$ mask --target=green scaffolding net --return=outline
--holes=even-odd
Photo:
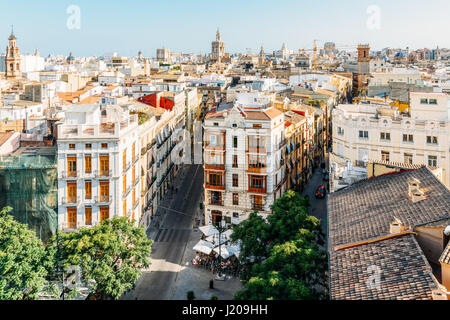
[[[20,156],[12,156],[0,157],[0,208],[7,206],[14,208],[11,213],[17,221],[26,224],[45,242],[56,232],[57,226],[57,168],[56,157],[53,155],[22,155]]]

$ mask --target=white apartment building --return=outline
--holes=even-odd
[[[205,220],[206,224],[217,224],[223,219],[229,224],[237,224],[248,218],[250,213],[256,211],[263,217],[270,213],[270,208],[274,201],[285,193],[284,150],[285,143],[284,132],[285,122],[283,113],[269,104],[269,100],[262,93],[255,92],[239,94],[236,104],[221,104],[218,108],[207,114],[204,124],[204,156]]]
[[[442,93],[434,93],[412,92],[410,96],[410,114],[400,114],[397,109],[387,105],[369,104],[338,105],[333,111],[333,154],[344,162],[349,160],[353,166],[365,167],[367,161],[372,160],[438,167],[443,169],[443,184],[450,186],[450,159],[449,155],[450,125],[449,119],[450,101],[449,95]],[[333,166],[339,166],[339,164],[329,163]]]
[[[424,84],[421,73],[417,69],[395,68],[382,68],[375,71],[370,74],[369,85],[374,86],[384,86],[389,85],[390,82],[403,82],[409,84],[423,85]]]
[[[140,192],[140,164],[137,115],[131,115],[118,106],[82,105],[72,105],[65,113],[65,122],[58,125],[58,229],[68,231],[84,226],[97,225],[100,221],[117,216],[125,216],[139,222],[141,213]]]

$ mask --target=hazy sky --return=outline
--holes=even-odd
[[[169,1],[139,0],[70,0],[0,0],[0,52],[4,53],[12,23],[22,53],[32,53],[37,47],[42,55],[59,54],[67,55],[71,50],[75,56],[88,55],[99,55],[109,52],[117,52],[122,55],[135,56],[140,49],[146,57],[156,56],[156,48],[163,46],[177,52],[209,53],[218,26],[226,45],[226,52],[244,52],[250,47],[255,54],[263,43],[266,53],[281,47],[284,41],[289,49],[312,48],[314,39],[318,39],[318,44],[321,48],[324,42],[333,41],[339,46],[353,46],[359,43],[368,43],[376,50],[386,47],[421,48],[450,47],[450,22],[448,16],[450,12],[450,0],[371,0],[317,0],[227,0],[223,1],[209,0],[173,0]],[[71,4],[80,8],[80,29],[68,29],[67,22],[72,15],[66,12]]]

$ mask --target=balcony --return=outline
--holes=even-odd
[[[277,149],[281,149],[287,144],[287,140],[282,140],[279,144],[279,148]]]
[[[61,201],[62,205],[76,205],[81,202],[81,197],[73,196],[69,197],[62,197]]]
[[[367,166],[367,162],[359,160],[357,160],[354,162],[354,166],[357,167],[362,168],[366,168]]]
[[[133,165],[138,162],[139,158],[138,156],[135,156],[133,160],[132,158],[132,163]]]
[[[112,196],[108,195],[102,195],[99,197],[95,197],[95,203],[98,204],[110,204],[112,201]]]
[[[138,184],[139,180],[137,177],[132,183],[133,186],[136,186]]]
[[[77,229],[81,226],[81,224],[80,222],[72,221],[71,222],[67,222],[65,227],[63,227],[63,231],[68,232],[69,232],[73,231]]]
[[[129,170],[131,166],[132,162],[130,161],[128,162],[127,162],[123,171],[125,172]]]
[[[220,200],[211,198],[210,201],[210,203],[208,204],[212,205],[223,206],[224,204],[223,200]]]
[[[131,185],[127,187],[123,194],[123,198],[125,198],[130,192],[132,188],[132,185]]]
[[[139,199],[136,199],[135,203],[133,205],[133,210],[137,208],[136,207],[139,205]]]
[[[219,170],[225,170],[225,164],[206,164],[205,162],[204,169]]]
[[[77,178],[78,175],[76,171],[62,171],[60,177],[62,179],[70,179]]]
[[[112,170],[100,170],[98,171],[94,171],[94,176],[97,178],[107,178],[112,177]]]
[[[247,170],[249,172],[260,173],[264,173],[266,172],[266,168],[264,167],[248,167]]]
[[[253,203],[252,205],[252,209],[258,211],[263,211],[264,205],[262,204],[257,203]]]

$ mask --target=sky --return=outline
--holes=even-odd
[[[74,56],[88,56],[116,52],[120,55],[135,56],[140,49],[145,57],[156,57],[156,49],[164,47],[174,52],[209,54],[218,26],[226,46],[226,51],[231,53],[244,52],[258,53],[262,44],[266,53],[280,49],[284,41],[288,49],[311,49],[316,38],[318,47],[322,47],[325,42],[331,41],[341,48],[355,47],[359,43],[369,43],[373,51],[388,47],[417,49],[421,48],[450,47],[448,14],[450,10],[450,1],[446,0],[333,0],[227,0],[223,1],[209,0],[174,0],[168,1],[142,0],[0,0],[0,52],[4,54],[12,24],[21,53],[33,53],[37,48],[42,56],[61,54],[68,55],[72,51]],[[68,12],[72,5],[79,9],[79,15],[73,10]]]

